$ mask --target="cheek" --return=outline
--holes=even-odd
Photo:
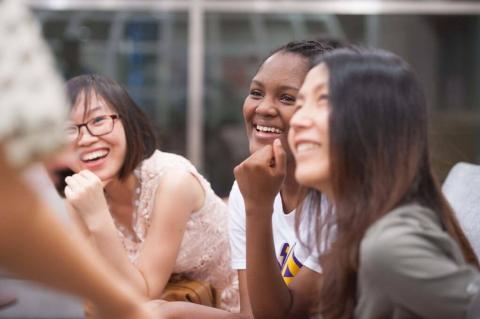
[[[287,135],[287,140],[288,146],[290,150],[293,150],[293,146],[294,132],[293,130],[289,130],[288,134]]]
[[[252,101],[247,97],[244,102],[243,107],[243,112],[244,120],[247,121],[251,120],[255,112],[255,103]]]
[[[296,110],[294,106],[292,106],[282,110],[281,113],[282,118],[285,123],[286,127],[290,127],[290,123],[292,118],[296,112]]]
[[[124,157],[127,151],[127,140],[126,135],[124,131],[125,130],[122,130],[119,135],[119,144],[121,148],[122,152],[122,154]]]

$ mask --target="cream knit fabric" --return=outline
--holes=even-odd
[[[63,144],[63,126],[67,109],[67,100],[64,92],[63,83],[55,69],[52,56],[40,33],[40,28],[24,4],[19,0],[0,0],[0,142],[3,146],[8,159],[16,166],[24,166],[35,160],[40,159]]]

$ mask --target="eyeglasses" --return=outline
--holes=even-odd
[[[97,116],[85,123],[79,124],[71,124],[66,126],[64,130],[68,141],[73,141],[77,139],[80,133],[81,127],[85,126],[90,135],[95,136],[100,136],[105,135],[113,131],[115,120],[121,117],[118,115],[103,115],[101,116]]]

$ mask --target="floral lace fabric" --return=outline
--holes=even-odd
[[[204,204],[200,210],[192,213],[187,225],[173,272],[175,274],[196,280],[208,282],[215,288],[220,298],[220,308],[234,312],[239,312],[239,303],[238,280],[235,271],[230,268],[230,249],[228,239],[228,211],[226,206],[219,197],[215,195],[208,182],[200,175],[192,164],[184,158],[174,154],[156,151],[151,157],[141,163],[135,172],[140,181],[140,187],[137,191],[138,197],[134,214],[132,228],[136,234],[129,234],[124,230],[118,228],[121,239],[130,259],[135,262],[138,257],[141,246],[147,235],[153,210],[156,190],[164,173],[170,169],[183,169],[194,175],[203,187],[206,195]]]

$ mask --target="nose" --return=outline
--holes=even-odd
[[[278,113],[277,106],[276,108],[275,103],[272,98],[268,98],[266,97],[260,101],[255,110],[255,113],[261,115],[265,116],[269,116],[271,117],[277,115]]]
[[[93,143],[97,141],[98,137],[91,135],[89,131],[87,130],[86,126],[82,126],[84,127],[81,127],[78,134],[79,134],[78,138],[77,143],[79,146],[91,145]]]
[[[290,121],[290,128],[294,130],[297,130],[311,126],[313,123],[311,118],[307,116],[306,112],[304,108],[300,108],[292,117]]]

